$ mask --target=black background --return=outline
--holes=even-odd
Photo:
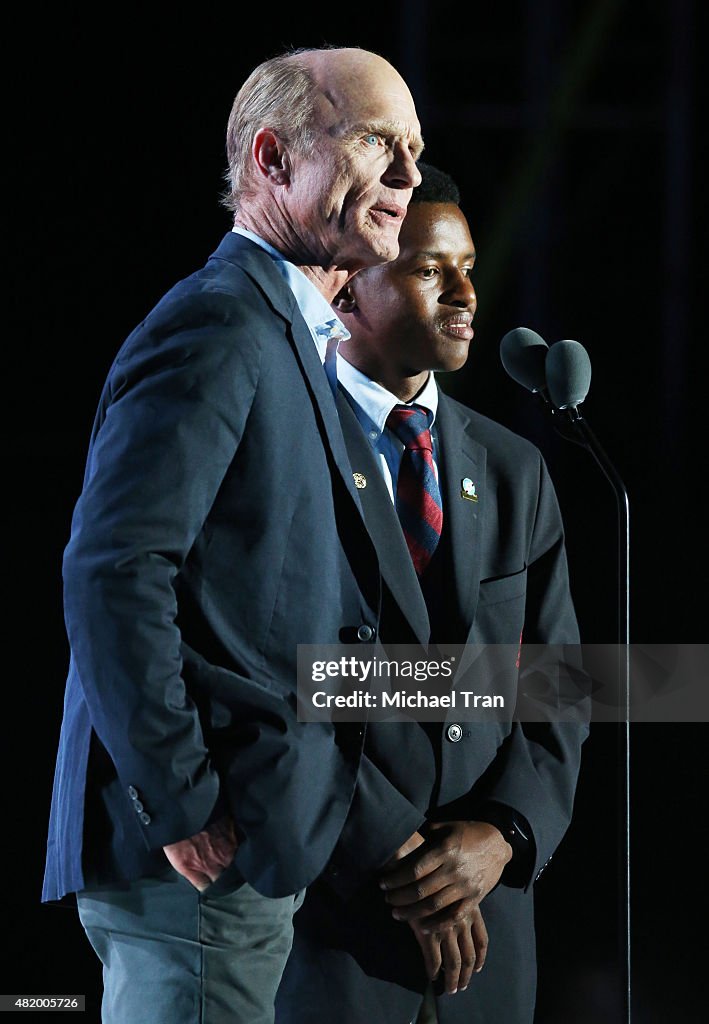
[[[549,341],[576,338],[590,353],[594,374],[584,413],[629,488],[631,511],[632,640],[643,643],[702,641],[705,537],[703,395],[699,301],[707,279],[697,154],[699,51],[695,10],[689,0],[514,1],[507,3],[359,3],[355,7],[255,8],[250,28],[236,4],[53,5],[6,12],[6,163],[12,175],[4,196],[9,225],[5,280],[11,326],[3,341],[7,536],[4,562],[6,613],[3,917],[7,947],[0,992],[87,993],[87,1020],[99,1021],[100,971],[72,911],[39,905],[47,817],[67,660],[61,605],[61,556],[80,485],[89,431],[104,375],[121,341],[171,284],[203,263],[230,225],[218,203],[224,164],[224,130],[234,93],[254,65],[285,47],[328,43],[372,48],[391,60],[412,86],[427,146],[425,159],[454,174],[478,249],[476,337],[467,368],[440,381],[445,390],[536,442],[548,461],[565,517],[572,584],[585,641],[616,641],[616,508],[612,491],[587,452],[562,440],[535,399],[506,376],[499,359],[499,339],[514,326],[528,325]],[[698,995],[705,951],[698,901],[706,873],[704,726],[685,722],[631,729],[634,1003],[637,1023],[704,1020]],[[622,1021],[622,730],[597,724],[586,747],[574,823],[537,890],[541,973],[537,1024]]]

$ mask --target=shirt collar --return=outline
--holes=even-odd
[[[380,435],[383,431],[389,414],[396,405],[405,404],[415,404],[433,412],[432,424],[435,419],[438,403],[438,391],[433,372],[429,373],[426,385],[411,403],[405,403],[379,384],[369,378],[350,363],[338,352],[337,359],[337,378],[367,416]]]
[[[233,232],[248,238],[268,253],[293,293],[297,304],[315,342],[321,361],[325,360],[327,342],[330,338],[338,337],[342,340],[350,339],[350,333],[336,315],[324,296],[300,269],[290,262],[272,246],[254,233],[241,227],[233,227]]]

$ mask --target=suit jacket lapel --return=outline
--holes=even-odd
[[[352,470],[364,477],[366,484],[359,492],[365,523],[376,550],[382,575],[399,607],[407,619],[420,643],[426,645],[431,634],[427,609],[418,578],[396,512],[376,458],[344,391],[340,389],[337,401],[337,408]]]
[[[335,462],[347,489],[361,513],[361,505],[358,492],[353,483],[353,479],[331,388],[310,332],[301,314],[294,295],[274,266],[271,256],[252,241],[231,231],[225,236],[214,254],[213,258],[223,259],[241,268],[252,279],[276,313],[286,319],[291,325],[290,336],[307,385],[311,393]]]
[[[351,496],[361,511],[360,493],[354,485],[352,472],[332,389],[319,357],[309,330],[297,306],[292,321],[292,335],[296,351],[316,406],[320,411],[324,432],[327,438],[336,464]]]
[[[475,440],[469,430],[470,420],[439,390],[439,403],[436,420],[438,444],[440,448],[444,517],[450,531],[453,560],[453,582],[461,615],[469,631],[475,618],[480,584],[482,521],[486,506],[486,449]],[[477,501],[462,496],[462,482],[467,478],[474,484]]]

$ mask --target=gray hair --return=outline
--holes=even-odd
[[[313,143],[312,127],[317,89],[307,62],[299,59],[299,54],[310,51],[302,49],[285,52],[264,62],[254,69],[239,90],[234,100],[227,127],[226,147],[228,166],[224,176],[229,188],[222,197],[222,205],[234,212],[238,209],[241,196],[248,194],[251,148],[256,131],[263,127],[271,128],[282,141],[298,153],[309,154]]]

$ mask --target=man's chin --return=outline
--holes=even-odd
[[[436,372],[455,372],[461,369],[467,361],[468,357],[468,350],[463,352],[455,353],[447,353],[443,355],[438,354],[436,365],[432,365],[430,368]]]
[[[369,266],[375,266],[390,262],[397,258],[400,250],[398,236],[395,238],[391,237],[387,238],[383,237],[366,239],[368,243],[366,250],[363,248],[361,256],[362,260],[362,268]]]
[[[400,249],[398,238],[388,244],[385,248],[385,254],[383,258],[383,262],[390,262],[399,256]]]
[[[386,232],[360,231],[355,235],[352,231],[348,236],[340,237],[343,243],[341,251],[335,261],[336,266],[351,273],[384,264],[396,259],[399,254],[399,236],[390,229]]]

